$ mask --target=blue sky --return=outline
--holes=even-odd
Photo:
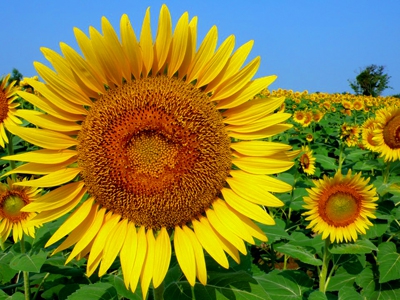
[[[383,95],[400,94],[400,1],[396,0],[387,1],[355,0],[320,1],[284,0],[277,1],[263,0],[233,0],[229,1],[207,0],[197,1],[167,0],[163,1],[151,0],[110,0],[28,1],[23,0],[3,5],[0,14],[2,29],[0,53],[1,61],[0,76],[11,72],[12,68],[16,68],[25,76],[37,75],[33,66],[33,61],[46,62],[39,48],[43,46],[59,52],[59,42],[64,42],[78,49],[73,33],[73,27],[77,27],[87,33],[90,25],[100,30],[100,21],[102,16],[106,16],[119,33],[119,20],[122,14],[127,13],[138,36],[146,8],[150,6],[153,31],[155,35],[160,6],[164,3],[169,7],[174,26],[183,12],[188,11],[190,17],[198,16],[198,44],[213,25],[218,26],[219,44],[232,33],[236,36],[236,48],[251,39],[256,41],[249,58],[261,56],[261,64],[256,77],[274,74],[279,77],[270,87],[270,89],[284,88],[296,91],[323,92],[329,93],[351,91],[347,79],[354,79],[360,69],[370,64],[384,65],[391,78],[390,85],[394,88],[385,91]]]

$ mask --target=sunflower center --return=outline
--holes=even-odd
[[[308,168],[310,164],[309,156],[306,153],[302,155],[300,159],[300,162],[303,167],[304,168]]]
[[[396,116],[390,120],[384,128],[383,131],[383,137],[386,145],[387,145],[392,149],[396,149],[400,148],[400,116]]]
[[[0,90],[0,123],[2,123],[7,117],[8,112],[9,110],[8,101],[6,95],[3,91]]]
[[[230,140],[225,130],[222,118],[207,95],[184,81],[163,76],[158,76],[129,82],[120,87],[110,90],[96,101],[89,111],[78,137],[78,163],[82,170],[81,174],[90,194],[103,206],[140,226],[156,229],[163,227],[172,228],[177,225],[183,225],[200,216],[215,200],[224,184],[232,165],[231,159]]]
[[[29,213],[19,211],[23,207],[29,203],[28,197],[22,193],[18,191],[8,191],[0,195],[0,218],[5,218],[12,222],[17,222],[21,220],[26,218]]]
[[[319,209],[321,217],[330,225],[337,227],[343,227],[348,225],[354,222],[360,213],[361,197],[355,190],[343,185],[333,186],[329,194],[322,198],[319,204]]]

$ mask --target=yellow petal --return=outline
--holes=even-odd
[[[103,251],[106,244],[106,242],[109,237],[111,233],[117,225],[120,219],[120,215],[110,213],[105,216],[105,220],[100,230],[95,239],[88,259],[87,266],[87,272],[88,276],[92,275],[97,267],[100,263],[102,256]]]
[[[235,42],[235,36],[231,35],[223,42],[217,51],[204,67],[198,77],[198,81],[196,83],[196,87],[201,87],[206,85],[216,78],[221,71],[224,67],[228,60],[233,50]]]
[[[106,242],[103,253],[102,257],[102,261],[100,265],[99,274],[100,277],[104,275],[110,267],[115,260],[120,251],[123,244],[125,240],[127,231],[127,225],[128,219],[123,219],[110,233],[110,235]]]
[[[187,82],[191,82],[196,79],[202,70],[214,53],[216,47],[218,34],[217,31],[217,27],[213,26],[209,31],[201,44],[199,49],[195,55],[193,60],[190,66],[188,71]]]
[[[251,220],[247,217],[239,213],[237,213],[237,216],[241,219],[242,223],[246,226],[247,231],[254,237],[261,241],[267,242],[266,241],[268,240],[264,232]]]
[[[251,235],[247,231],[245,227],[240,220],[237,215],[235,210],[234,210],[226,204],[226,202],[220,199],[213,202],[213,208],[216,215],[222,223],[236,235],[242,239],[254,245],[254,241]]]
[[[139,278],[141,275],[143,271],[146,256],[148,252],[148,248],[145,227],[143,226],[139,228],[138,235],[138,243],[137,252],[129,283],[130,285],[130,289],[134,291],[136,289],[138,282]]]
[[[219,241],[221,245],[225,252],[231,256],[237,264],[240,264],[240,255],[237,248],[233,245],[232,245],[230,241],[229,241],[223,236],[218,231],[214,230],[215,234]]]
[[[231,244],[235,246],[239,251],[245,255],[247,254],[247,250],[243,240],[236,235],[221,222],[217,216],[214,210],[210,209],[207,209],[206,212],[207,217],[210,223],[215,230],[215,232],[219,232],[229,240]]]
[[[98,205],[94,204],[86,218],[76,227],[58,247],[54,250],[52,254],[59,252],[68,248],[75,244],[84,237],[88,229],[94,221],[96,217],[98,208]],[[68,263],[71,259],[77,255],[75,255],[67,258],[66,263]]]
[[[53,190],[43,195],[22,208],[21,211],[28,212],[41,211],[45,211],[54,209],[60,207],[69,203],[80,193],[84,186],[84,181],[76,181],[78,182],[73,182],[60,187]]]
[[[238,212],[250,218],[263,224],[269,225],[273,225],[276,223],[271,216],[263,209],[260,206],[247,201],[232,191],[231,189],[224,188],[221,190],[225,200],[228,204],[230,206]]]
[[[204,92],[207,93],[215,89],[223,82],[228,78],[229,78],[239,71],[239,70],[247,58],[255,41],[251,40],[238,48],[234,53],[228,60],[225,66],[221,71],[216,78],[207,85]]]
[[[102,17],[102,30],[104,37],[104,43],[108,46],[110,54],[112,54],[113,60],[115,67],[120,68],[123,78],[128,81],[131,79],[131,76],[129,64],[128,64],[123,50],[120,43],[117,35],[115,31],[109,21],[104,17]]]
[[[184,60],[188,43],[189,32],[188,25],[188,19],[189,17],[186,11],[180,18],[175,28],[174,34],[172,39],[171,48],[171,54],[170,61],[168,67],[168,74],[167,72],[168,77],[172,77],[178,70],[181,66]]]
[[[61,170],[60,170],[44,176],[38,179],[26,181],[18,182],[14,184],[17,185],[24,186],[39,187],[50,187],[57,186],[70,181],[73,179],[80,173],[81,169],[79,168],[66,168]]]
[[[163,73],[161,69],[165,62],[167,58],[172,38],[172,23],[170,13],[166,5],[163,4],[160,11],[158,26],[157,34],[154,46],[154,58],[152,71],[154,75],[160,71]]]
[[[15,115],[20,117],[42,128],[58,131],[67,132],[75,130],[80,130],[82,126],[74,122],[71,122],[59,119],[53,116],[36,111],[20,109],[16,111]]]
[[[8,160],[28,162],[46,164],[56,164],[64,162],[76,156],[78,151],[72,150],[61,150],[57,151],[45,149],[40,149],[42,150],[37,150],[29,152],[8,156],[2,157],[3,160]]]
[[[224,119],[224,123],[232,125],[243,125],[266,116],[272,113],[285,101],[285,97],[275,98],[266,98],[254,99],[238,106],[227,110],[222,113]]]
[[[209,223],[205,217],[200,217],[200,221],[196,220],[192,220],[194,231],[199,241],[203,247],[210,255],[216,261],[224,268],[229,268],[229,264],[225,254],[222,248]]]
[[[174,247],[176,256],[181,269],[191,286],[195,286],[196,270],[196,263],[195,256],[192,244],[189,237],[186,234],[179,226],[176,226],[174,233]]]
[[[227,181],[232,190],[237,194],[243,198],[249,201],[254,203],[271,207],[280,207],[284,205],[282,201],[275,196],[268,192],[268,187],[256,183],[251,181],[252,176],[246,179],[248,180],[244,180],[236,178],[227,178]],[[257,175],[266,177],[268,176],[262,175]]]
[[[233,164],[242,170],[254,174],[274,174],[283,172],[291,168],[295,164],[291,161],[283,161],[282,159],[278,159],[261,157],[240,157],[233,159]]]
[[[30,128],[25,128],[16,126],[9,129],[14,133],[26,141],[41,147],[53,150],[60,150],[68,148],[77,145],[78,141],[64,134],[44,129]]]
[[[259,175],[250,174],[239,170],[233,170],[229,173],[233,178],[235,183],[237,182],[241,183],[241,186],[246,185],[252,187],[250,188],[257,187],[262,187],[263,190],[271,192],[276,192],[280,193],[285,192],[289,192],[292,190],[292,186],[276,178],[271,176]],[[281,205],[284,204],[280,201]],[[232,178],[228,178],[229,180]]]
[[[137,80],[140,76],[142,69],[142,52],[137,41],[137,39],[128,17],[125,13],[121,18],[120,25],[120,31],[122,43],[122,47],[129,62],[131,72]]]
[[[217,100],[221,100],[230,96],[234,94],[239,91],[246,86],[246,85],[254,75],[258,69],[260,62],[260,57],[256,57],[247,65],[241,70],[232,77],[227,80],[221,84],[212,96],[211,100],[215,101]]]
[[[165,227],[162,227],[156,239],[155,244],[154,260],[153,281],[153,285],[156,289],[163,281],[168,270],[171,258],[171,244],[170,240],[169,235]]]
[[[76,162],[76,158],[71,158],[71,159],[61,163],[55,164],[49,165],[51,164],[44,165],[46,164],[36,163],[30,163],[24,164],[10,171],[3,175],[2,176],[2,177],[17,173],[24,174],[47,174],[59,171]]]
[[[154,271],[154,264],[155,244],[155,240],[154,236],[153,231],[152,229],[148,229],[146,234],[147,244],[147,252],[144,263],[143,269],[140,276],[143,299],[147,299],[146,298],[150,284],[151,281],[154,275],[153,273]]]
[[[180,79],[187,75],[187,72],[190,66],[195,55],[196,48],[197,32],[197,17],[193,17],[189,24],[188,37],[186,51],[184,55],[184,58],[180,67],[178,71],[178,75]]]
[[[83,203],[77,210],[72,213],[70,217],[66,220],[52,236],[48,241],[45,246],[46,247],[47,247],[53,244],[62,238],[68,235],[68,234],[82,223],[88,215],[91,210],[94,199],[90,198],[83,202]]]
[[[246,156],[269,156],[285,151],[290,150],[292,147],[289,145],[281,143],[264,141],[244,141],[240,142],[231,143],[231,148],[240,153]]]
[[[142,50],[142,53],[144,53],[143,58],[143,75],[146,77],[149,73],[152,67],[153,63],[153,55],[154,57],[153,48],[152,35],[151,31],[150,16],[150,8],[147,8],[145,16],[143,21],[142,28],[140,38],[140,46]]]
[[[274,125],[261,130],[249,133],[241,133],[235,132],[233,131],[229,132],[229,136],[236,139],[243,140],[263,139],[277,134],[289,129],[293,127],[293,125],[289,124],[277,124],[279,125]]]
[[[128,289],[129,287],[129,281],[131,277],[136,256],[137,252],[138,242],[137,232],[135,226],[132,222],[128,222],[127,228],[127,232],[126,236],[125,241],[121,249],[120,256],[122,270],[125,287]]]
[[[182,228],[186,235],[189,239],[194,251],[196,263],[196,275],[198,279],[203,285],[207,285],[207,273],[204,255],[203,248],[197,237],[195,233],[185,225]]]
[[[291,117],[291,114],[287,113],[278,113],[274,114],[268,115],[259,119],[250,121],[250,122],[243,125],[230,125],[226,126],[226,129],[229,133],[229,131],[233,131],[237,133],[243,133],[254,132],[262,130],[265,128],[281,123],[285,121]]]

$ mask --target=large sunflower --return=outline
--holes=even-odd
[[[14,181],[10,178],[7,178],[7,183],[0,183],[0,244],[4,242],[9,236],[12,230],[14,242],[18,242],[22,237],[24,233],[29,236],[34,237],[36,227],[28,222],[37,214],[33,212],[25,212],[21,211],[22,208],[37,199],[41,190],[33,187],[28,187],[18,186],[14,185],[19,181]],[[28,182],[24,180],[23,183]]]
[[[10,127],[17,125],[22,124],[21,120],[20,120],[15,116],[15,112],[16,112],[15,108],[19,106],[19,103],[14,101],[17,97],[16,91],[19,87],[15,86],[16,81],[9,83],[10,74],[7,74],[4,78],[0,79],[0,146],[4,148],[6,143],[9,143],[8,139],[5,129],[9,130]]]
[[[373,132],[374,133],[373,141],[377,143],[374,151],[379,152],[381,157],[384,157],[384,161],[395,161],[400,159],[400,108],[394,106],[390,106],[392,107],[383,108],[377,111],[375,119],[376,123],[376,127]]]
[[[285,171],[293,165],[292,158],[298,153],[288,145],[260,140],[292,127],[281,123],[290,118],[290,114],[274,112],[286,98],[251,98],[274,81],[275,75],[252,80],[261,59],[255,58],[243,67],[253,43],[249,41],[234,52],[234,36],[230,36],[216,49],[217,29],[213,26],[196,51],[197,17],[190,20],[186,12],[180,17],[173,34],[170,13],[164,4],[160,12],[157,35],[153,43],[150,22],[150,14],[147,10],[138,42],[127,15],[123,15],[120,24],[120,41],[108,20],[102,17],[102,34],[90,26],[89,37],[78,29],[73,29],[84,58],[66,44],[61,43],[62,56],[44,47],[42,51],[55,71],[35,61],[36,70],[46,83],[26,80],[41,96],[20,92],[21,96],[45,112],[21,111],[20,115],[40,128],[18,128],[18,136],[44,149],[4,158],[28,162],[20,172],[48,174],[36,180],[18,184],[45,187],[62,186],[52,190],[43,201],[39,200],[26,207],[25,211],[39,211],[36,222],[51,221],[77,208],[46,244],[51,245],[67,236],[56,252],[75,245],[67,261],[88,255],[87,272],[89,276],[99,267],[99,276],[105,274],[119,253],[126,287],[135,290],[139,279],[145,297],[151,282],[157,288],[163,280],[170,264],[172,236],[178,262],[189,283],[194,286],[196,278],[205,285],[207,278],[203,248],[223,267],[228,268],[226,253],[239,262],[239,252],[246,254],[245,241],[254,244],[254,238],[265,241],[266,237],[253,221],[273,225],[274,221],[263,206],[278,207],[284,204],[270,192],[288,192],[292,187],[269,175]]]
[[[373,225],[368,218],[375,218],[374,212],[377,205],[376,189],[372,185],[368,185],[369,179],[361,178],[361,172],[353,176],[350,169],[345,177],[338,171],[332,179],[324,175],[323,179],[314,180],[315,187],[308,189],[308,197],[304,197],[305,204],[303,207],[308,210],[303,214],[310,223],[306,228],[310,228],[317,233],[322,233],[322,238],[325,239],[329,237],[331,242],[353,241],[357,240],[357,233],[365,234],[368,227]]]

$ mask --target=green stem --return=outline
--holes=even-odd
[[[388,181],[390,172],[390,162],[389,160],[386,164],[386,167],[383,173],[383,182],[385,185]]]
[[[23,271],[24,286],[25,296],[25,300],[30,300],[30,287],[29,276],[29,272],[27,271]],[[20,241],[21,251],[21,253],[25,253],[26,252],[25,248],[24,237],[23,235]]]
[[[341,142],[340,142],[340,146],[339,161],[338,172],[341,172],[343,161],[344,163],[343,150],[344,148],[343,145],[345,143]]]
[[[164,282],[162,282],[158,287],[153,289],[153,296],[154,300],[162,300],[164,299],[163,294],[164,294],[164,290],[165,286],[164,287]]]
[[[47,278],[50,274],[51,273],[46,273],[46,274],[41,282],[38,287],[36,292],[35,292],[34,296],[32,300],[35,300],[36,299],[39,292],[42,286]]]
[[[319,280],[320,278],[319,285],[319,290],[325,294],[327,286],[327,277],[329,264],[331,259],[331,255],[328,248],[330,244],[330,241],[328,237],[326,240],[325,238],[325,244],[323,256],[323,261],[322,268],[319,275]]]

